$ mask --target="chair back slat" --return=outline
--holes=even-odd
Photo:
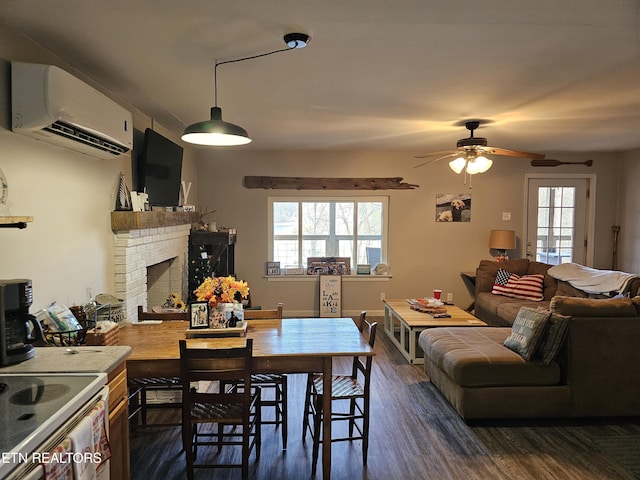
[[[283,319],[283,303],[278,303],[276,309],[264,310],[244,310],[244,319],[247,320],[270,319]]]
[[[138,321],[158,320],[165,321],[189,321],[189,312],[144,312],[143,307],[139,305],[138,308]]]

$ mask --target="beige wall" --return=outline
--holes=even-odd
[[[620,227],[618,258],[618,268],[622,270],[636,273],[640,272],[640,149],[623,153],[621,164],[619,180],[619,212],[617,220]]]
[[[445,161],[415,169],[416,160],[411,152],[312,152],[304,151],[258,152],[237,148],[230,150],[199,150],[198,157],[201,185],[199,203],[218,209],[215,218],[219,226],[235,227],[238,232],[236,251],[236,274],[250,283],[254,303],[268,306],[283,301],[288,312],[312,314],[318,303],[317,284],[308,280],[273,281],[264,278],[264,263],[268,260],[267,223],[267,197],[281,195],[323,195],[317,191],[256,190],[243,188],[244,175],[366,177],[403,177],[406,182],[420,185],[419,189],[372,192],[329,192],[325,194],[388,195],[390,199],[390,249],[389,262],[393,277],[387,281],[356,281],[343,283],[343,309],[350,315],[363,309],[381,311],[380,294],[384,292],[387,298],[402,298],[428,295],[434,287],[453,293],[455,302],[465,307],[471,300],[458,272],[474,270],[480,259],[492,258],[487,245],[490,229],[513,229],[517,232],[519,251],[510,253],[512,257],[522,257],[522,236],[524,229],[524,173],[593,173],[597,174],[596,243],[594,267],[607,268],[610,262],[610,219],[615,218],[618,159],[614,154],[579,154],[555,156],[570,161],[595,160],[595,167],[567,166],[549,169],[531,168],[527,160],[498,158],[489,173],[473,177],[471,223],[435,223],[435,199],[437,193],[462,193],[469,190],[463,183],[463,177],[452,173]],[[502,212],[511,212],[511,221],[502,221]]]

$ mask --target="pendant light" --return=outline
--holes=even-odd
[[[194,123],[186,128],[181,138],[186,142],[199,145],[216,146],[233,146],[249,144],[252,141],[245,129],[237,125],[222,120],[222,109],[218,107],[217,94],[217,70],[218,66],[230,63],[234,63],[257,58],[285,51],[300,49],[306,47],[310,39],[308,35],[301,33],[289,33],[284,36],[284,40],[288,48],[280,49],[262,54],[231,60],[220,62],[216,60],[214,68],[214,106],[210,111],[210,119],[205,121]]]

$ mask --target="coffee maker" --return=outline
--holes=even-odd
[[[23,279],[12,279],[10,280],[0,280],[0,367],[16,363],[32,358],[35,354],[35,350],[32,344],[43,337],[41,327],[38,320],[28,312],[33,300],[32,285],[31,280]]]

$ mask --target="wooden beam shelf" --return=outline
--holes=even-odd
[[[198,223],[200,219],[201,213],[197,212],[182,212],[150,211],[136,212],[130,211],[111,211],[111,226],[113,231],[123,231],[174,226],[187,224]]]
[[[33,216],[0,216],[0,228],[16,228],[23,229],[27,227],[27,223],[33,222]]]
[[[264,176],[244,176],[244,186],[247,188],[260,189],[285,189],[308,190],[369,190],[412,189],[417,188],[420,186],[402,182],[403,177],[377,178],[330,178],[308,177],[286,177]]]

